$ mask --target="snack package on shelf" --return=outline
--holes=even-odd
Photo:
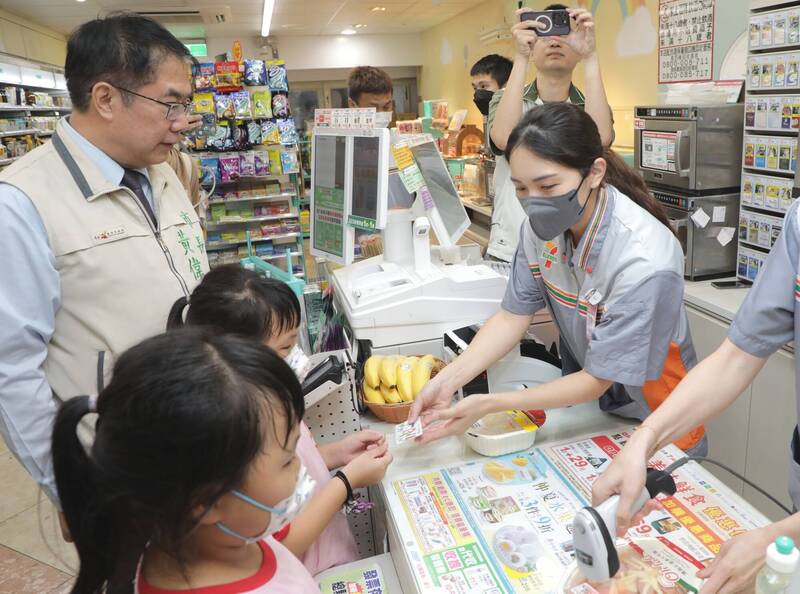
[[[237,180],[241,176],[240,169],[240,160],[238,154],[228,154],[220,156],[219,161],[222,182],[229,182]]]
[[[264,150],[256,150],[254,153],[254,160],[255,176],[264,176],[270,174],[270,162],[268,152]]]
[[[284,174],[299,173],[299,169],[298,156],[296,151],[293,150],[289,151],[281,151],[281,166]]]
[[[288,91],[288,81],[285,63],[281,60],[267,62],[268,74],[268,86],[273,92],[278,91]]]
[[[198,63],[194,68],[194,78],[195,92],[214,91],[216,87],[215,64],[212,62]]]
[[[210,209],[211,219],[214,221],[219,221],[225,217],[227,213],[225,204],[213,204]]]
[[[278,119],[276,123],[279,133],[279,142],[283,145],[295,145],[298,141],[296,128],[293,118],[289,118],[285,119]]]
[[[266,71],[264,61],[259,59],[246,59],[244,62],[244,84],[250,86],[259,86],[267,84]]]
[[[216,157],[203,157],[200,159],[201,175],[201,183],[204,185],[212,185],[212,180],[215,180],[218,184],[221,180],[221,176],[219,166],[219,159]]]
[[[231,119],[235,118],[236,114],[233,97],[234,96],[219,93],[215,95],[215,105],[216,115],[218,119]]]
[[[288,95],[281,93],[274,93],[272,99],[272,108],[273,116],[277,118],[287,118],[290,114],[290,109]]]
[[[216,87],[218,92],[226,92],[241,91],[242,85],[240,67],[239,63],[234,61],[215,63]]]
[[[282,167],[281,150],[278,148],[273,148],[268,151],[270,167],[270,173],[273,175],[281,175],[283,172]]]
[[[193,108],[195,113],[202,114],[215,114],[215,103],[214,94],[210,92],[202,92],[200,93],[195,93],[193,97]]]
[[[247,123],[247,129],[248,143],[250,146],[254,146],[262,144],[262,127],[260,122],[256,121],[251,121]]]
[[[248,91],[240,91],[238,92],[234,92],[231,96],[233,101],[235,116],[238,118],[248,119],[252,117],[252,112],[250,94]]]
[[[252,101],[254,110],[254,117],[271,119],[273,117],[272,104],[272,94],[268,89],[254,92],[252,95]]]
[[[240,172],[242,176],[255,176],[255,153],[252,151],[247,151],[240,154]]]
[[[276,122],[272,121],[264,121],[262,124],[262,143],[265,145],[276,145],[280,144],[280,130]]]

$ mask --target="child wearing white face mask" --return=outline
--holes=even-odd
[[[201,329],[182,329],[146,340],[123,354],[114,367],[113,379],[99,396],[81,396],[66,401],[58,413],[53,432],[53,459],[56,482],[66,522],[79,554],[80,567],[72,593],[165,594],[184,592],[196,594],[319,594],[318,586],[300,561],[273,537],[304,507],[314,486],[296,452],[304,406],[300,385],[291,369],[273,351],[255,341],[212,333]],[[98,414],[94,444],[86,451],[75,430],[86,414]]]
[[[312,574],[359,559],[356,544],[343,511],[351,490],[376,484],[382,479],[392,459],[383,435],[374,431],[360,431],[334,443],[317,446],[307,426],[301,421],[297,452],[316,484],[311,502],[277,537],[287,548],[298,556]],[[183,298],[176,301],[169,316],[168,329],[185,325],[210,327],[215,331],[255,339],[272,349],[291,366],[301,382],[309,370],[309,360],[297,345],[301,316],[300,304],[294,293],[282,282],[266,278],[239,266],[219,266],[207,274],[188,300]],[[338,468],[342,469],[332,478],[331,471]]]

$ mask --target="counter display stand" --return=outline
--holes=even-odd
[[[800,1],[781,2],[757,0],[752,2],[748,29],[749,37],[742,164],[742,179],[737,276],[743,280],[754,281],[770,250],[779,235],[783,225],[783,217],[791,204],[793,180],[797,162],[797,135],[800,128]]]

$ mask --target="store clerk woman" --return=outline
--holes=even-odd
[[[598,504],[616,492],[621,494],[618,525],[623,529],[631,524],[630,495],[642,487],[646,464],[651,454],[696,423],[704,423],[729,407],[755,378],[773,353],[791,341],[800,345],[800,202],[795,202],[786,215],[783,231],[773,248],[732,324],[727,338],[718,349],[694,369],[676,389],[669,402],[648,419],[593,487],[593,500]],[[778,536],[787,535],[800,543],[800,512],[761,529],[748,532],[725,543],[713,564],[699,575],[707,580],[700,594],[729,594],[752,589],[753,578],[764,563],[767,546]],[[800,437],[795,427],[789,464],[789,490],[795,508],[800,509]],[[800,356],[795,353],[796,399],[800,408]],[[763,394],[760,406],[770,406],[769,394]],[[776,452],[776,457],[783,459],[784,452]]]
[[[517,193],[527,214],[501,310],[489,319],[466,351],[429,383],[412,408],[411,421],[421,414],[426,428],[419,441],[424,443],[449,435],[461,434],[485,414],[511,409],[549,409],[597,400],[601,409],[625,417],[643,420],[663,402],[696,361],[683,303],[683,253],[661,206],[653,198],[639,176],[603,146],[593,118],[571,104],[550,103],[529,112],[511,134],[506,151]],[[547,306],[560,334],[563,377],[548,383],[511,393],[472,396],[450,407],[453,393],[518,345],[536,312]],[[674,442],[685,451],[704,452],[707,448],[703,427],[688,427]]]

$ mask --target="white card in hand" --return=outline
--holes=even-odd
[[[422,435],[423,431],[421,421],[421,419],[417,419],[412,425],[407,422],[400,423],[396,426],[395,431],[396,442],[401,443],[408,440]]]

